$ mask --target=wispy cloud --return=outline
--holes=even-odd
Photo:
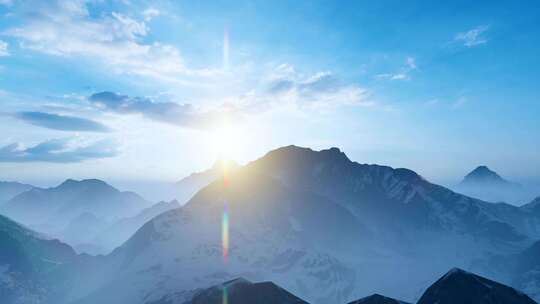
[[[103,140],[84,145],[78,143],[72,139],[54,139],[42,142],[34,146],[29,147],[25,147],[19,143],[13,143],[0,148],[0,162],[42,162],[65,163],[74,163],[81,162],[85,160],[107,158],[116,156],[118,153],[115,143],[109,140]]]
[[[146,97],[133,97],[105,91],[93,94],[88,99],[91,104],[98,109],[119,114],[137,114],[156,121],[172,124],[177,126],[195,129],[206,129],[214,125],[218,120],[220,116],[230,115],[234,111],[223,108],[210,111],[204,111],[196,108],[190,104],[181,104],[173,102],[157,102],[150,98]]]
[[[0,40],[0,56],[9,56],[10,54],[8,48],[8,43],[4,41]]]
[[[336,107],[342,105],[357,105],[366,106],[374,104],[368,99],[369,95],[368,90],[357,85],[343,82],[335,75],[329,71],[315,73],[311,75],[304,75],[296,71],[292,65],[279,65],[275,71],[276,74],[268,80],[267,90],[259,94],[254,93],[251,97],[259,103],[270,103],[276,106],[285,103],[291,103],[301,107]]]
[[[141,42],[147,35],[149,30],[145,22],[120,13],[114,12],[95,16],[89,13],[85,1],[77,1],[57,0],[51,1],[38,2],[31,13],[31,18],[26,18],[24,23],[17,27],[6,30],[5,34],[19,39],[21,47],[56,56],[81,56],[96,59],[114,71],[120,73],[146,76],[162,80],[179,81],[181,76],[203,76],[214,73],[209,70],[194,70],[186,67],[178,49],[173,46],[156,42],[152,43]],[[143,16],[148,19],[156,16],[158,10],[148,10]]]
[[[150,7],[143,11],[142,14],[144,18],[144,20],[148,22],[150,21],[161,14],[159,10],[155,8]]]
[[[66,131],[108,132],[111,130],[101,123],[88,119],[73,116],[61,115],[43,112],[18,112],[13,115],[14,117],[30,124],[50,129]]]
[[[375,78],[379,79],[394,80],[409,80],[410,78],[410,73],[415,70],[417,70],[417,68],[416,61],[414,57],[407,57],[404,66],[401,68],[395,73],[385,73],[376,75]]]
[[[458,33],[454,38],[454,41],[462,44],[467,47],[473,47],[481,45],[487,43],[488,39],[484,37],[485,32],[489,29],[489,25],[482,25],[474,28],[465,32]]]

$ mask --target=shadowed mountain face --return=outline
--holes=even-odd
[[[98,224],[107,225],[108,221],[134,215],[150,204],[135,193],[129,192],[121,192],[101,180],[85,180],[79,181],[67,180],[57,187],[45,189],[34,188],[16,196],[3,205],[0,209],[1,213],[17,221],[50,235],[63,238],[66,227],[72,228],[67,232],[81,236],[81,241],[91,232],[99,229]],[[65,239],[74,240],[69,235],[65,235]],[[84,225],[80,227],[82,222],[87,222],[90,226]],[[74,231],[78,227],[85,228],[82,230]]]
[[[454,304],[458,303],[463,304],[501,304],[505,303],[520,304],[535,304],[536,302],[524,294],[512,288],[479,276],[459,269],[453,269],[445,275],[427,289],[420,299],[417,304]]]
[[[540,197],[538,197],[534,199],[534,200],[527,204],[521,207],[522,209],[532,213],[540,217]]]
[[[8,201],[12,198],[21,193],[29,190],[33,188],[33,186],[16,182],[0,182],[0,206],[4,203]]]
[[[254,303],[261,304],[309,304],[299,298],[271,282],[253,283],[244,279],[236,279],[209,288],[195,293],[191,300],[184,302],[179,302],[175,301],[174,297],[164,297],[163,299],[153,302],[147,304],[221,304],[225,303],[248,304]]]
[[[51,299],[60,302],[70,281],[67,268],[76,261],[77,257],[74,251],[67,245],[55,240],[47,240],[42,238],[37,234],[0,215],[0,298],[3,303],[46,303]]]
[[[408,304],[408,303],[391,298],[383,296],[378,294],[375,294],[370,296],[348,303],[351,304]]]

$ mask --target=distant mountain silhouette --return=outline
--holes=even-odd
[[[506,202],[516,204],[522,204],[524,199],[529,197],[529,191],[519,184],[508,181],[495,172],[490,169],[486,166],[479,166],[466,175],[461,183],[456,186],[456,190],[462,193],[488,201],[493,202]]]
[[[12,198],[21,193],[29,190],[33,188],[33,186],[16,182],[10,182],[0,181],[0,206]]]
[[[181,207],[177,200],[169,202],[161,202],[144,209],[134,216],[121,219],[119,221],[115,222],[95,235],[95,236],[91,243],[97,244],[108,252],[119,246],[126,241],[140,228],[148,221],[154,217],[164,212]]]
[[[19,194],[0,207],[0,213],[5,215],[19,222],[52,236],[72,241],[79,235],[81,241],[91,232],[103,228],[94,226],[100,223],[106,226],[107,222],[134,215],[151,204],[133,192],[121,192],[101,180],[93,179],[78,181],[69,179],[56,187],[44,189],[34,188]],[[62,235],[65,231],[69,235]],[[70,230],[66,231],[69,226]]]
[[[505,303],[520,304],[535,304],[537,303],[526,295],[512,288],[480,276],[456,268],[451,270],[428,288],[416,304],[457,304],[501,304]]]
[[[348,303],[351,304],[408,304],[408,303],[391,298],[387,297],[378,294],[374,294],[372,295],[355,301]]]
[[[472,183],[477,184],[481,183],[490,184],[510,184],[510,182],[504,179],[499,175],[495,172],[491,170],[486,166],[478,166],[478,167],[466,175],[461,184],[468,184]]]

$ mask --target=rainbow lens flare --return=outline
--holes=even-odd
[[[228,260],[229,252],[229,217],[227,207],[227,203],[225,200],[224,206],[224,210],[222,218],[222,247],[223,257],[225,264]]]
[[[224,287],[223,289],[222,304],[228,304],[228,294],[227,287]]]

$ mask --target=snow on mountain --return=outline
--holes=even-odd
[[[416,304],[453,304],[457,303],[464,304],[497,304],[501,303],[524,304],[535,304],[536,302],[520,291],[488,279],[465,271],[457,268],[454,268],[447,273],[427,289],[420,299]]]

